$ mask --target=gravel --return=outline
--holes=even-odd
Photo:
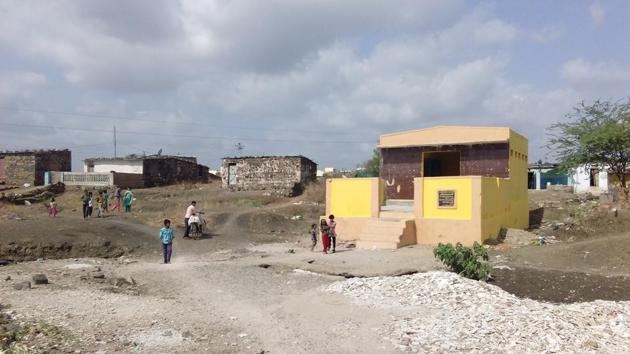
[[[554,304],[519,298],[493,285],[463,278],[453,273],[443,272],[430,272],[398,277],[354,278],[332,284],[324,290],[334,293],[340,293],[352,298],[354,302],[366,306],[391,310],[393,320],[387,326],[384,335],[403,351],[426,353],[456,352],[489,353],[618,353],[630,351],[630,302],[599,301],[569,304]]]

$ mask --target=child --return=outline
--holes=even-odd
[[[330,241],[332,245],[332,253],[335,253],[336,245],[336,236],[337,238],[336,229],[336,223],[334,219],[334,215],[331,214],[329,217],[328,224],[327,224],[329,229],[328,236],[329,234]]]
[[[171,221],[165,218],[164,223],[164,227],[160,229],[160,233],[159,236],[162,242],[164,260],[164,264],[170,264],[171,257],[172,253],[172,241],[174,237],[174,231],[170,227]]]
[[[108,211],[109,203],[109,194],[106,188],[102,193],[103,201],[103,211],[106,212]]]
[[[323,253],[327,253],[329,249],[330,245],[329,244],[330,240],[328,235],[329,229],[328,225],[325,219],[321,219],[320,225],[321,237],[322,237]]]
[[[50,217],[51,216],[56,217],[57,213],[58,213],[57,204],[55,200],[55,198],[52,198],[49,204],[48,212]]]
[[[311,248],[311,252],[313,252],[317,244],[317,226],[316,224],[312,224],[311,226],[310,233],[312,244]]]
[[[103,198],[101,193],[99,192],[98,196],[96,198],[97,208],[98,206],[97,213],[97,217],[100,218],[104,211],[103,208]]]
[[[87,216],[90,217],[92,216],[93,208],[93,202],[92,198],[93,196],[92,192],[89,192],[88,194],[87,203],[88,201],[87,208]]]
[[[112,212],[113,212],[117,210],[120,212],[121,203],[121,199],[120,194],[121,192],[119,187],[116,187],[114,191],[114,207],[113,205]]]

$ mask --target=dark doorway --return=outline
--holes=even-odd
[[[590,169],[590,186],[593,187],[597,187],[599,183],[599,180],[598,176],[599,174],[599,170],[597,169]]]
[[[447,152],[425,152],[423,155],[423,177],[460,176],[460,153],[456,151],[449,151]]]

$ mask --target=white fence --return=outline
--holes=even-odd
[[[66,172],[53,172],[58,175],[53,177],[53,182],[61,182],[69,186],[110,186],[114,185],[114,173],[88,173]]]

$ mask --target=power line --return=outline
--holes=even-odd
[[[312,134],[313,131],[298,130],[282,128],[256,128],[247,126],[227,125],[220,125],[201,123],[198,121],[179,121],[157,120],[143,118],[124,116],[87,113],[80,113],[48,110],[33,108],[20,108],[16,107],[0,106],[0,110],[5,110],[19,112],[40,113],[54,115],[60,115],[72,117],[89,118],[99,118],[115,120],[134,121],[153,123],[194,126],[196,127],[223,128],[256,131],[256,132],[267,131],[276,131],[297,133]],[[327,132],[327,135],[342,135],[347,134],[342,132],[333,132]]]
[[[126,131],[121,131],[117,130],[117,134],[139,135],[180,138],[202,139],[206,140],[211,139],[218,140],[261,141],[276,142],[299,143],[315,143],[320,144],[324,143],[337,144],[365,144],[371,142],[365,141],[353,141],[349,140],[345,141],[325,140],[286,139],[270,138],[250,138],[236,137],[214,136],[204,136],[192,135],[174,134],[152,133],[148,132]],[[111,134],[111,130],[107,129],[91,128],[79,128],[55,126],[46,125],[28,124],[6,123],[0,123],[0,125],[29,128],[56,129],[91,132],[106,133]]]

